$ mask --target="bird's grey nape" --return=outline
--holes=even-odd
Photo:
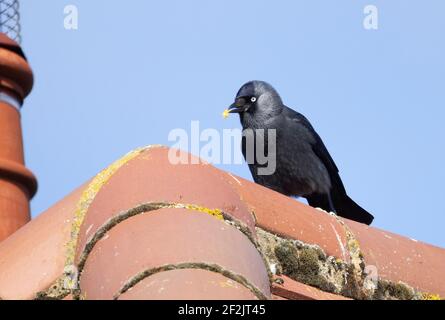
[[[261,96],[265,94],[271,97],[273,97],[281,103],[282,103],[281,97],[280,96],[275,88],[267,82],[258,80],[254,80],[246,83],[240,88],[237,94],[237,97],[246,96],[253,96],[257,97]]]
[[[258,172],[263,164],[260,157],[253,157],[253,161],[246,156],[253,153],[252,143],[244,139],[242,145],[242,152],[248,164],[255,182],[288,196],[302,196],[306,198],[309,204],[314,207],[319,207],[327,211],[337,212],[340,216],[363,223],[370,224],[373,220],[373,216],[350,198],[347,194],[337,167],[322,140],[308,120],[303,115],[284,105],[277,91],[269,83],[262,81],[250,81],[243,85],[237,94],[237,98],[247,102],[248,106],[238,111],[244,131],[251,130],[255,133],[273,130],[277,139],[272,141],[264,138],[262,143],[267,150],[275,150],[275,169],[272,174],[264,175]],[[260,139],[261,134],[255,141],[255,147]]]

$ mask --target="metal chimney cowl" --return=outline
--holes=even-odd
[[[21,44],[21,27],[20,23],[19,2],[18,0],[0,0],[0,33],[4,33],[10,38],[15,41],[19,44]]]

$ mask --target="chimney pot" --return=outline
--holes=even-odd
[[[33,85],[33,73],[20,46],[4,34],[0,33],[0,242],[6,238],[30,220],[29,202],[36,192],[37,188],[37,181],[32,172],[25,168],[20,115],[20,110],[26,96],[31,92]]]

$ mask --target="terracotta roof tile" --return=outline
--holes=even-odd
[[[139,215],[122,222],[108,232],[105,237],[96,244],[88,259],[80,279],[80,286],[82,291],[88,298],[101,299],[110,299],[129,281],[140,273],[160,266],[188,264],[187,268],[206,269],[201,264],[216,265],[236,275],[244,278],[246,282],[260,290],[264,296],[269,297],[270,293],[269,279],[261,256],[249,239],[241,232],[232,226],[203,213],[185,209],[162,209]]]
[[[421,292],[445,295],[445,286],[439,272],[444,269],[445,250],[335,217],[309,207],[294,200],[205,164],[195,165],[171,165],[167,158],[169,150],[162,147],[138,149],[114,163],[85,185],[38,217],[0,245],[0,296],[4,299],[28,299],[39,297],[102,299],[184,299],[222,298],[241,299],[265,298],[280,299],[343,299],[339,294],[359,298],[422,298]],[[379,281],[376,289],[368,279],[365,268],[370,265],[375,265],[381,278],[396,287],[400,280],[420,291],[401,296]],[[284,272],[282,285],[273,282],[269,272]],[[310,272],[302,278],[300,272]]]
[[[249,290],[235,281],[227,278],[220,274],[209,271],[196,269],[184,269],[182,270],[174,270],[158,273],[141,281],[130,290],[120,296],[118,300],[136,300],[140,299],[163,300],[167,300],[171,299],[178,300],[255,300],[258,298]]]
[[[106,183],[94,196],[94,200],[88,208],[88,212],[82,225],[77,253],[82,250],[87,239],[86,232],[87,230],[92,234],[106,221],[111,217],[123,211],[144,203],[153,202],[191,204],[211,209],[216,208],[223,210],[235,218],[245,223],[253,232],[254,224],[253,217],[238,195],[227,182],[217,177],[218,170],[212,166],[204,164],[190,165],[172,165],[168,160],[168,148],[159,147],[141,151],[134,156],[129,158],[109,179]]]
[[[33,299],[37,292],[46,290],[63,274],[66,250],[65,245],[70,238],[71,227],[75,206],[85,185],[75,191],[19,230],[6,240],[0,243],[0,296],[4,299]]]
[[[272,294],[271,299],[274,300],[289,300],[291,299],[287,299],[278,295]]]
[[[284,281],[280,284],[274,282],[272,285],[272,292],[275,296],[291,300],[352,300],[343,296],[322,291],[318,289],[301,283],[289,278],[285,276],[281,276],[278,278]]]
[[[345,221],[355,236],[359,244],[367,265],[375,266],[378,277],[396,282],[400,281],[404,282],[421,291],[435,293],[445,297],[445,278],[443,275],[445,268],[445,250],[441,248],[408,238],[386,231],[371,227],[351,221]]]
[[[237,189],[242,199],[255,214],[257,226],[274,233],[287,238],[298,239],[304,242],[314,244],[318,244],[327,254],[349,261],[349,255],[346,249],[346,234],[343,227],[339,224],[337,219],[325,213],[303,204],[291,198],[286,197],[272,190],[263,187],[241,178],[236,178],[239,182],[233,184]]]

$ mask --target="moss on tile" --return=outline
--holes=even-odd
[[[35,297],[35,300],[59,300],[63,299],[71,293],[71,290],[66,289],[64,283],[64,277],[62,276],[53,284],[47,289],[44,291],[38,292]]]
[[[324,272],[322,266],[327,256],[317,248],[304,247],[298,250],[290,241],[285,241],[275,247],[275,255],[282,267],[283,273],[298,281],[315,286],[323,290],[333,292],[337,291],[335,284],[331,283],[328,276]]]
[[[396,283],[384,280],[379,280],[378,285],[373,298],[380,300],[416,300],[420,298],[419,294],[412,288],[406,284],[401,282]]]
[[[327,256],[319,246],[305,244],[299,241],[281,238],[257,227],[257,230],[260,247],[269,264],[276,265],[277,275],[283,274],[293,279],[303,283],[317,287],[327,292],[339,293],[343,285],[344,278],[339,271],[344,269],[343,264],[339,261]]]
[[[304,243],[300,241],[286,238],[276,235],[257,227],[258,243],[268,264],[276,265],[277,275],[282,274],[304,284],[316,287],[324,291],[356,299],[381,299],[388,300],[392,299],[409,300],[415,300],[430,297],[436,299],[435,295],[423,295],[406,284],[400,282],[396,283],[385,280],[379,279],[374,283],[371,279],[368,279],[365,270],[366,266],[357,241],[350,232],[348,238],[348,248],[351,255],[351,262],[347,263],[337,258],[329,256],[318,246]]]

